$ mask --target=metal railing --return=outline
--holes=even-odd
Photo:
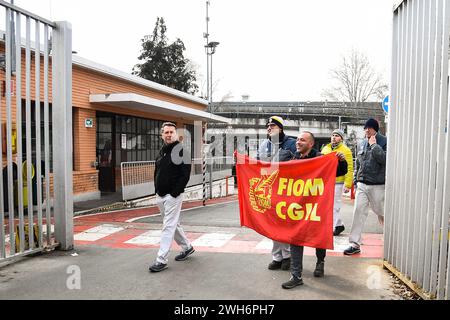
[[[58,245],[63,249],[70,249],[73,245],[72,219],[73,215],[72,188],[72,110],[71,92],[72,88],[71,31],[70,23],[62,22],[52,22],[6,2],[0,0],[0,6],[4,8],[5,34],[2,48],[0,48],[4,62],[4,68],[0,71],[0,75],[5,81],[5,106],[0,104],[0,119],[2,119],[1,113],[6,112],[6,130],[0,130],[0,148],[6,151],[6,160],[0,152],[0,162],[2,166],[6,163],[6,176],[0,171],[0,263]],[[53,191],[54,215],[51,208],[50,155],[53,144]],[[41,136],[41,100],[43,104],[43,127],[44,137]],[[53,91],[50,97],[50,70],[52,70]],[[50,137],[50,113],[53,120],[53,137]],[[24,124],[25,145],[22,145],[22,124]],[[6,146],[1,136],[6,131]],[[33,134],[31,127],[34,120],[36,130]],[[41,176],[45,176],[43,193]],[[22,110],[25,106],[25,119],[22,119]],[[33,194],[33,184],[36,184],[36,194]],[[45,194],[46,206],[42,207]],[[32,96],[32,84],[36,95]],[[32,117],[33,105],[34,101],[34,118]],[[42,169],[42,159],[46,165]],[[50,61],[50,50],[53,56]]]
[[[448,243],[449,239],[450,183],[450,139],[448,130],[450,123],[449,92],[448,82],[449,72],[450,0],[409,0],[403,2],[394,9],[393,22],[391,97],[391,105],[389,111],[387,165],[384,264],[424,298],[450,299],[449,272],[450,259]]]
[[[155,161],[140,161],[138,162],[125,162],[121,163],[122,197],[124,201],[149,196],[155,194],[154,181]],[[206,176],[209,183],[215,180],[222,179],[231,176],[231,170],[233,166],[233,157],[211,157],[206,159],[206,167],[207,169]],[[187,186],[201,185],[203,181],[203,158],[193,158],[191,164],[191,176]]]

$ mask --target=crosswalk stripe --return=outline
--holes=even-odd
[[[257,244],[255,248],[258,249],[264,249],[262,250],[272,249],[273,245],[273,241],[271,239],[265,238]]]
[[[217,233],[208,233],[201,236],[192,242],[193,247],[211,247],[218,248],[223,246],[224,245],[235,236],[235,234]]]
[[[121,231],[125,229],[124,228],[105,224],[106,225],[101,225],[84,231],[84,232],[76,234],[74,237],[74,240],[81,241],[96,241],[100,239],[104,238],[113,234]]]
[[[74,239],[80,244],[94,243],[101,246],[115,247],[120,248],[154,247],[159,245],[162,231],[160,230],[143,230],[126,228],[111,224],[104,224],[88,229],[79,227],[78,230],[85,230],[80,233],[75,234]],[[231,252],[235,253],[244,252],[252,252],[260,254],[265,252],[270,253],[273,245],[272,240],[262,236],[256,238],[254,234],[243,235],[239,235],[232,233],[220,232],[210,233],[188,232],[187,235],[194,247],[200,251],[213,252],[218,249],[221,252]],[[383,251],[383,242],[382,235],[374,234],[363,234],[362,254],[357,257],[382,257]],[[334,239],[334,250],[327,250],[327,255],[334,256],[341,256],[348,245],[348,236],[336,236]],[[315,255],[315,251],[313,248],[305,247],[304,255]],[[112,235],[107,241],[96,241]],[[171,246],[178,248],[174,241]]]
[[[160,243],[161,231],[162,230],[151,230],[129,240],[124,243],[138,245],[155,245]]]
[[[348,237],[343,237],[337,236],[335,237],[334,238],[334,249],[332,250],[327,250],[330,252],[338,252],[342,253],[344,250],[348,248],[349,244]]]

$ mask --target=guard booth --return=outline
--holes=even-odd
[[[449,48],[450,26],[450,0],[402,0],[394,7],[393,18],[392,58],[390,104],[389,111],[385,211],[384,266],[395,274],[424,299],[450,299],[449,273],[450,259],[449,251],[450,173],[450,146],[449,127],[450,123],[449,90]]]
[[[0,181],[0,266],[11,262],[20,257],[56,247],[66,251],[73,247],[72,156],[72,66],[71,25],[66,22],[52,22],[4,1],[0,1],[0,21],[3,25],[5,32],[0,39],[0,119],[1,123],[0,138],[0,162],[2,166]],[[52,118],[53,126],[49,125]]]

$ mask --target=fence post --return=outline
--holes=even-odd
[[[73,247],[73,184],[72,170],[73,166],[72,155],[73,150],[72,139],[72,28],[70,23],[66,22],[56,22],[56,27],[53,32],[52,50],[53,96],[53,104],[52,108],[53,118],[53,162],[54,184],[54,206],[55,228],[55,239],[60,245],[59,249],[66,250],[71,250]]]
[[[207,200],[206,191],[206,151],[207,145],[205,144],[203,144],[202,161],[202,178],[203,186],[202,184],[203,190],[203,206],[206,206],[206,198]]]

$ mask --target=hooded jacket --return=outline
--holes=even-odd
[[[347,164],[348,170],[346,174],[338,177],[336,179],[336,183],[344,183],[346,187],[350,189],[352,187],[353,181],[353,158],[351,150],[343,143],[341,142],[334,148],[333,149],[331,142],[322,149],[321,153],[325,155],[330,153],[333,152],[339,152],[343,154],[344,154]]]

